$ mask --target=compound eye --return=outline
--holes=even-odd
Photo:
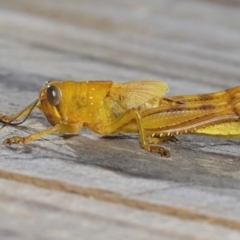
[[[47,99],[51,105],[55,106],[59,105],[61,98],[61,93],[59,89],[55,86],[53,85],[49,85],[47,88]]]

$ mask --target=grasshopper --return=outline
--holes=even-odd
[[[16,136],[4,140],[3,144],[23,143],[27,143],[48,134],[57,133],[77,133],[83,126],[95,132],[101,134],[106,134],[122,132],[129,133],[139,132],[141,146],[148,151],[158,153],[166,157],[170,157],[170,152],[159,144],[168,139],[173,139],[175,135],[186,134],[188,133],[228,137],[240,137],[240,86],[223,91],[207,94],[165,97],[165,93],[169,90],[167,84],[161,81],[153,80],[143,80],[123,83],[115,83],[111,81],[84,81],[80,82],[70,81],[52,81],[48,82],[41,88],[38,99],[33,102],[21,111],[11,115],[0,114],[0,120],[4,125],[11,125],[15,126],[24,122],[28,117],[34,108],[38,108],[46,117],[52,127],[32,134],[24,137]],[[23,117],[22,121],[17,122],[15,121]]]

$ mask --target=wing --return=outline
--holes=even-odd
[[[119,104],[127,109],[135,108],[138,107],[152,99],[158,97],[159,99],[164,97],[165,92],[167,92],[168,88],[167,84],[161,81],[153,80],[141,80],[143,81],[138,81],[130,82],[119,84],[113,84],[108,94],[108,96],[106,100],[113,99],[119,102]]]
[[[136,108],[151,100],[155,98],[160,99],[164,97],[165,92],[167,92],[168,88],[167,84],[161,81],[155,80],[141,80],[143,81],[138,81],[122,83],[114,83],[111,88],[105,99],[104,98],[105,105],[111,113],[111,115],[115,118],[117,117],[129,109]]]

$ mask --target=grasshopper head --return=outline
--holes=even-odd
[[[57,124],[62,123],[66,120],[66,116],[62,113],[61,107],[62,97],[61,86],[61,82],[55,81],[50,81],[45,84],[40,91],[39,99],[41,104],[41,107],[40,107],[42,111],[45,115],[47,119],[52,125],[56,125]]]

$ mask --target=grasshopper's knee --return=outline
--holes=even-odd
[[[239,116],[240,119],[240,97],[239,100],[234,106],[234,111],[237,116]]]

